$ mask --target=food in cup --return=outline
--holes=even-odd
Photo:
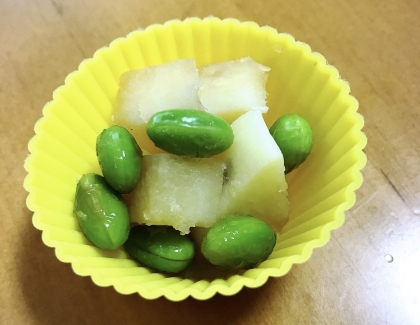
[[[185,234],[189,233],[191,227],[210,227],[220,216],[218,206],[223,187],[225,166],[224,161],[212,157],[207,158],[182,157],[166,153],[157,153],[159,154],[146,155],[143,160],[143,165],[141,179],[138,185],[131,194],[128,205],[132,222],[150,225],[169,225]]]
[[[235,269],[251,268],[265,260],[273,250],[276,242],[276,234],[287,221],[288,215],[287,184],[285,178],[285,159],[277,140],[283,134],[281,118],[269,131],[261,114],[267,110],[261,105],[253,104],[241,111],[235,105],[223,107],[218,111],[213,108],[222,118],[203,110],[197,104],[195,108],[174,108],[162,110],[156,107],[143,109],[129,101],[128,106],[116,110],[117,119],[124,120],[141,141],[146,134],[156,147],[167,152],[150,154],[142,158],[142,152],[120,126],[114,126],[118,134],[124,134],[128,140],[132,158],[140,162],[141,176],[136,187],[131,184],[122,193],[128,193],[133,190],[128,201],[131,221],[141,224],[132,228],[129,239],[123,242],[127,251],[134,259],[147,266],[166,272],[179,272],[189,265],[195,254],[172,258],[168,255],[161,256],[159,252],[147,248],[147,237],[151,246],[158,246],[167,232],[168,239],[160,247],[165,250],[172,239],[177,242],[186,239],[191,227],[205,227],[210,229],[201,242],[201,252],[213,265]],[[216,64],[217,68],[205,67],[209,81],[204,89],[209,93],[208,85],[226,84],[226,80],[234,80],[229,75],[225,77],[219,68],[231,69],[230,64],[246,63],[245,68],[258,69],[257,88],[266,82],[265,72],[269,71],[248,57],[228,63]],[[114,151],[118,156],[119,151],[113,147],[108,153],[104,146],[98,157],[105,175],[106,168],[103,159],[112,161]],[[162,69],[147,68],[146,74],[153,85],[159,82],[159,76],[167,78]],[[293,160],[295,169],[310,152],[310,148],[302,156],[294,152]],[[111,130],[105,130],[98,138],[97,144],[114,142],[104,136]],[[231,232],[239,236],[224,248],[220,248]],[[119,90],[126,98],[135,98],[137,94],[132,95],[125,89]],[[255,99],[261,94],[250,94],[246,100]],[[180,66],[173,62],[168,64],[170,69]],[[141,117],[130,121],[135,111]],[[133,82],[124,82],[126,88],[132,87]],[[134,78],[142,73],[128,72]],[[180,60],[182,64],[190,64],[190,60]],[[233,85],[232,92],[238,91],[237,85]],[[233,119],[232,125],[228,124],[228,119]],[[193,88],[194,96],[197,88],[194,84]],[[114,177],[111,182],[118,181],[118,177]],[[245,247],[250,243],[253,250]],[[121,118],[123,110],[127,115]],[[146,84],[145,89],[153,87]],[[163,259],[163,266],[158,262]],[[164,267],[168,263],[173,266]],[[154,77],[153,72],[159,71]],[[252,93],[252,89],[245,90]]]
[[[258,63],[250,57],[240,58],[240,59],[206,65],[198,69],[199,77],[199,86],[198,95],[201,102],[204,107],[204,110],[221,117],[230,123],[248,111],[259,111],[265,114],[269,109],[266,104],[266,91],[265,86],[267,81],[270,68]]]
[[[313,141],[312,129],[309,123],[302,117],[296,114],[287,114],[280,117],[270,128],[270,132],[282,152],[284,157],[285,173],[287,174],[301,165],[309,155],[312,149]]]
[[[223,119],[213,114],[203,111],[188,109],[172,109],[158,112],[153,115],[149,120],[147,124],[147,134],[154,144],[165,151],[176,155],[203,158],[207,158],[216,155],[225,151],[232,145],[234,137],[231,126]]]
[[[87,173],[82,176],[77,185],[73,211],[77,218],[80,227],[83,233],[89,241],[97,247],[102,249],[111,250],[119,247],[127,240],[130,228],[129,216],[127,207],[122,197],[119,193],[112,189],[103,176],[92,173]]]
[[[249,269],[265,261],[272,252],[276,243],[276,234],[268,224],[257,218],[245,215],[228,215],[215,223],[209,230],[204,237],[201,246],[201,251],[203,255],[211,264],[228,269]]]
[[[146,266],[160,271],[172,273],[177,273],[182,271],[192,262],[194,255],[194,243],[188,236],[182,235],[180,232],[169,226],[150,226],[138,225],[131,228],[129,236],[127,240],[124,244],[124,248],[129,255],[138,262]]]
[[[232,145],[224,154],[227,165],[226,172],[226,178],[219,204],[222,215],[227,214],[241,214],[254,216],[266,222],[278,232],[288,219],[288,187],[284,173],[283,155],[270,134],[260,111],[249,111],[241,116],[231,124],[234,134],[234,141]]]
[[[151,153],[163,152],[154,145],[146,133],[146,129],[147,123],[152,115],[161,111],[176,108],[184,108],[204,110],[198,96],[199,78],[198,71],[194,59],[180,59],[159,65],[147,67],[142,69],[128,71],[122,74],[119,81],[119,88],[116,100],[115,110],[113,115],[115,124],[122,126],[131,132],[142,150]]]
[[[104,130],[97,138],[96,145],[96,151],[98,159],[103,175],[110,186],[116,191],[123,194],[130,193],[136,186],[140,178],[142,158],[142,151],[133,137],[124,127],[114,125]]]

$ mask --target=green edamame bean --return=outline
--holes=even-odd
[[[247,269],[253,267],[267,259],[273,250],[276,243],[276,233],[264,221],[250,216],[236,215],[230,215],[216,222],[210,229],[202,241],[201,251],[205,258],[211,263],[215,265],[231,269]]]
[[[104,177],[93,173],[89,173],[82,176],[77,185],[76,194],[73,211],[76,216],[83,233],[89,241],[99,248],[104,249],[114,249],[122,245],[128,237],[129,231],[129,217],[128,210],[120,194],[116,192],[109,186]]]
[[[134,259],[145,266],[161,271],[173,273],[179,272],[186,268],[191,262],[194,256],[194,242],[186,235],[181,235],[180,232],[169,226],[149,226],[139,225],[131,228],[128,240],[125,242],[124,247],[127,253]]]
[[[130,193],[135,187],[140,179],[142,156],[142,151],[133,136],[125,128],[115,125],[106,129],[98,136],[96,144],[96,150],[98,158],[104,177],[113,189],[120,193]]]
[[[313,143],[313,138],[311,126],[303,117],[295,114],[286,114],[279,118],[272,126],[269,130],[274,139],[281,150],[284,158],[285,170],[285,174],[300,166],[307,158],[311,151]]]
[[[212,114],[203,111],[188,109],[174,109],[159,112],[153,115],[148,122],[147,127],[147,134],[156,146],[170,153],[182,156],[199,157],[203,158],[212,156],[220,153],[226,150],[232,145],[234,136],[231,126],[224,120]]]

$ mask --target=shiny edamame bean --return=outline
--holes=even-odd
[[[231,126],[223,119],[212,114],[203,111],[190,109],[174,109],[159,112],[153,115],[148,122],[147,127],[147,134],[156,146],[170,153],[182,156],[199,157],[203,158],[212,156],[220,153],[226,150],[232,145],[234,136]]]
[[[106,129],[98,136],[96,144],[96,150],[98,158],[104,177],[113,189],[120,193],[130,193],[135,187],[140,179],[142,156],[142,151],[133,136],[125,128],[115,125]]]
[[[86,238],[97,247],[103,249],[114,249],[122,245],[128,237],[129,231],[129,217],[128,210],[120,194],[116,192],[109,186],[104,177],[93,173],[89,173],[82,176],[77,185],[76,194],[73,211],[76,216],[81,229]]]
[[[276,234],[267,223],[251,216],[237,215],[229,215],[218,221],[209,229],[202,242],[201,251],[205,258],[211,263],[215,265],[230,269],[249,269],[266,260],[273,250],[276,243]]]
[[[139,225],[131,228],[128,240],[125,242],[124,247],[127,253],[134,259],[145,266],[161,271],[173,273],[178,273],[187,267],[191,262],[194,256],[194,242],[186,235],[181,235],[180,232],[169,226],[151,226]]]
[[[310,124],[301,116],[294,114],[287,114],[280,117],[272,126],[269,131],[272,136],[281,150],[284,158],[285,169],[285,173],[288,173],[302,164],[307,158],[311,151],[313,143],[313,136]]]

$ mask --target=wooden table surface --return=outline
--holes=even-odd
[[[0,151],[2,162],[0,173],[1,194],[0,291],[0,324],[291,324],[380,324],[411,325],[420,324],[420,21],[420,2],[415,0],[377,0],[265,1],[123,0],[0,0]],[[295,265],[285,277],[270,280],[260,289],[245,289],[233,297],[216,296],[205,303],[191,299],[176,303],[161,299],[147,301],[136,295],[122,296],[112,288],[97,288],[90,279],[75,275],[70,266],[57,260],[52,249],[42,244],[41,233],[32,226],[31,213],[25,205],[26,193],[22,186],[25,174],[23,163],[28,153],[27,142],[34,135],[33,126],[40,117],[43,105],[52,98],[52,92],[83,59],[92,56],[95,50],[135,29],[176,18],[181,19],[192,16],[205,17],[210,15],[250,20],[291,34],[325,56],[350,83],[353,95],[360,101],[360,112],[365,118],[365,132],[368,138],[367,155],[363,186],[357,191],[357,203],[346,215],[346,223],[333,233],[330,242],[314,252],[310,260],[302,265]]]

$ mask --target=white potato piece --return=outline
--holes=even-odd
[[[218,206],[222,191],[223,177],[225,166],[223,161],[213,158],[197,158],[181,157],[165,153],[161,153],[143,157],[141,179],[137,188],[133,191],[129,205],[129,210],[131,221],[149,225],[169,225],[184,233],[189,233],[190,226],[209,227],[218,219]]]
[[[115,123],[128,129],[136,139],[140,147],[150,153],[162,152],[156,148],[153,143],[148,137],[146,133],[146,124],[152,115],[163,110],[180,108],[199,109],[203,109],[198,97],[199,79],[197,66],[194,59],[181,59],[157,66],[153,66],[142,69],[125,72],[120,79],[115,111],[114,116]]]
[[[250,110],[258,110],[265,114],[268,110],[266,103],[266,93],[265,86],[268,76],[269,68],[259,64],[250,57],[204,66],[199,69],[199,97],[206,111],[223,118],[230,123],[237,119],[241,115]]]
[[[283,156],[278,146],[270,134],[260,111],[250,111],[237,119],[232,125],[235,139],[232,145],[227,152],[227,179],[224,185],[220,205],[220,214],[241,214],[250,215],[261,219],[268,223],[274,230],[279,231],[288,219],[288,194],[284,171],[285,171]]]

